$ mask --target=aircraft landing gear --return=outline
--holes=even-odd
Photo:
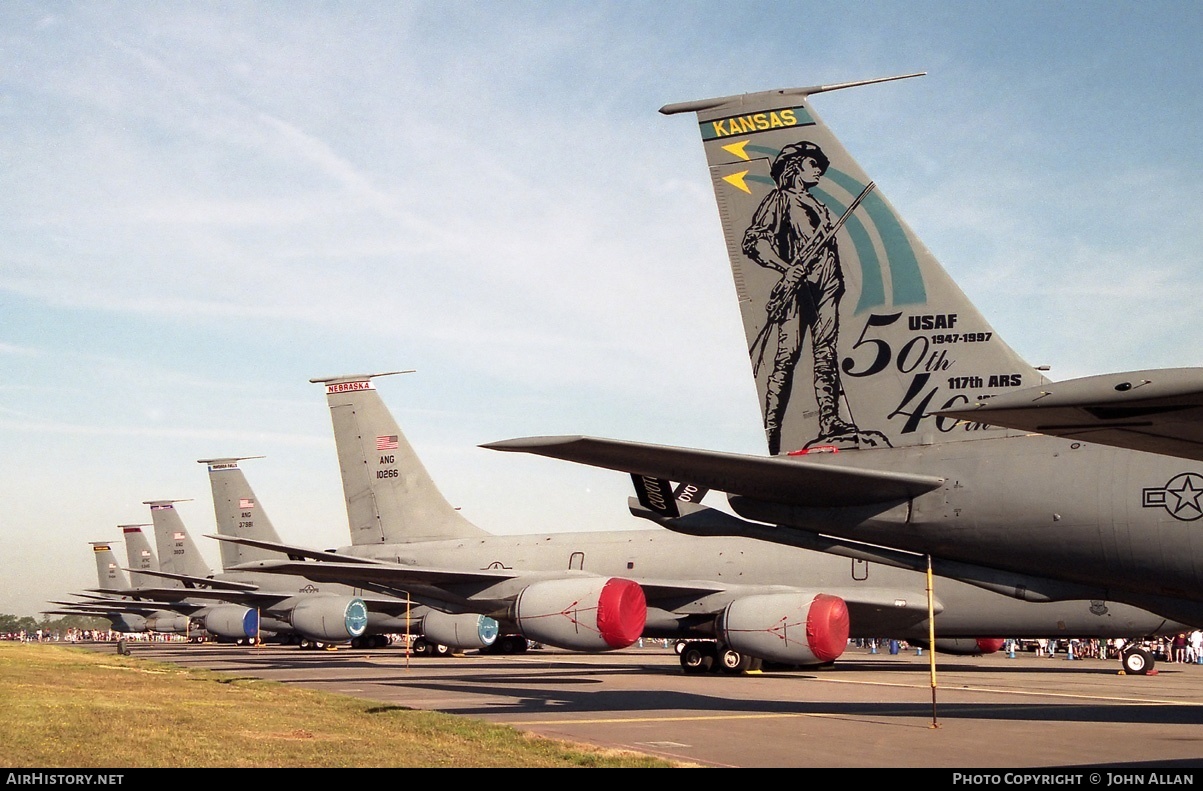
[[[1130,675],[1147,675],[1152,669],[1154,665],[1154,658],[1148,650],[1138,647],[1129,647],[1121,650],[1120,659],[1124,673]]]
[[[680,663],[685,673],[690,674],[700,674],[712,671],[717,657],[715,644],[701,641],[692,641],[685,644],[680,654]]]
[[[520,635],[500,635],[492,645],[485,648],[480,649],[480,653],[494,655],[498,654],[509,655],[523,653],[528,650],[528,642],[526,638]]]
[[[741,653],[729,648],[721,648],[718,653],[718,668],[721,672],[729,674],[740,674],[755,669],[759,669],[756,658]]]
[[[746,655],[722,644],[710,641],[686,641],[678,653],[682,668],[686,674],[720,673],[736,675],[761,669],[763,664],[760,659]]]

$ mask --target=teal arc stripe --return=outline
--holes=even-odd
[[[926,304],[927,298],[922,273],[913,249],[901,224],[886,202],[873,190],[861,203],[876,229],[884,248],[891,276],[893,305]],[[852,195],[859,195],[866,185],[842,172],[830,167],[824,175]],[[881,278],[880,267],[875,254],[872,258],[878,282]],[[863,294],[856,311],[873,306],[866,305]],[[869,278],[866,274],[864,289],[868,289]],[[859,256],[861,252],[858,244],[857,251]],[[832,204],[828,204],[830,208],[836,209]],[[828,198],[823,198],[825,205]]]
[[[844,228],[852,240],[861,270],[861,291],[855,311],[858,315],[866,310],[885,304],[884,286],[879,259],[869,234],[863,223],[854,215],[845,222]],[[846,205],[824,190],[813,188],[812,193],[838,217],[847,209]]]

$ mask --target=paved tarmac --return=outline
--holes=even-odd
[[[543,649],[514,656],[487,656],[472,652],[457,657],[407,659],[402,649],[307,651],[289,647],[238,648],[232,645],[132,644],[134,656],[285,682],[409,708],[443,711],[509,725],[549,737],[635,751],[706,767],[938,767],[956,769],[1081,768],[1083,785],[1091,785],[1090,769],[1101,769],[1098,785],[1109,785],[1108,768],[1147,777],[1148,771],[1203,768],[1203,666],[1161,663],[1153,676],[1120,675],[1118,661],[1049,659],[1028,654],[938,658],[934,702],[929,655],[905,651],[895,656],[853,647],[832,668],[816,671],[767,672],[738,676],[684,674],[672,649],[644,648],[597,656]]]

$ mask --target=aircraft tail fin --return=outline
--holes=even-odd
[[[388,374],[368,374],[309,380],[324,385],[330,409],[344,488],[352,545],[387,544],[484,536],[488,534],[465,518],[448,502],[439,490],[374,387],[373,378]]]
[[[681,516],[680,503],[700,503],[708,491],[708,489],[689,483],[683,483],[674,488],[671,482],[663,478],[632,473],[631,476],[636,492],[637,503],[645,509],[661,517],[670,519]]]
[[[90,542],[93,549],[97,570],[99,590],[126,593],[130,588],[130,582],[128,577],[122,569],[109,542]]]
[[[663,106],[662,114],[697,113],[734,278],[771,454],[907,446],[993,435],[1003,430],[934,413],[1047,380],[1004,343],[809,105],[810,94],[898,78],[764,92]]]
[[[199,460],[199,463],[207,465],[211,486],[218,534],[279,543],[281,539],[238,464],[239,461],[260,457],[232,457],[226,458]],[[220,541],[220,548],[223,570],[227,571],[240,564],[266,560],[279,560],[278,553],[252,546]]]
[[[134,588],[146,587],[158,584],[158,580],[148,575],[139,574],[140,570],[158,571],[159,567],[158,560],[151,547],[149,540],[142,529],[146,524],[120,525],[126,547],[127,561],[131,583]]]
[[[174,504],[185,500],[157,500],[143,502],[150,508],[161,571],[201,578],[212,576],[213,571],[208,565],[187,530]]]

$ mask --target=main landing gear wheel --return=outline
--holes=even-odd
[[[731,648],[724,648],[718,652],[718,667],[723,673],[732,674],[738,674],[747,671],[751,665],[751,658]]]
[[[511,654],[524,653],[527,649],[527,643],[526,639],[518,635],[503,635],[495,643],[499,653],[508,655]]]
[[[688,642],[680,654],[680,662],[685,674],[700,674],[712,671],[717,658],[714,646],[708,643],[700,642]]]
[[[1131,675],[1147,675],[1151,670],[1154,664],[1152,653],[1142,648],[1130,648],[1122,650],[1120,658],[1124,673]]]

